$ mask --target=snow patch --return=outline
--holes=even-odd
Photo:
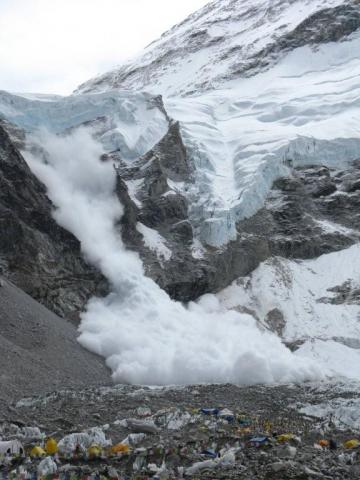
[[[269,312],[277,308],[284,316],[286,323],[283,337],[288,343],[309,338],[317,338],[330,339],[334,337],[360,338],[360,305],[343,303],[339,304],[334,304],[329,301],[336,297],[336,292],[329,290],[346,283],[350,278],[355,286],[360,284],[360,243],[347,249],[341,251],[323,255],[314,260],[296,261],[279,258],[270,259],[264,262],[249,276],[238,280],[218,294],[219,301],[227,308],[236,308],[240,306],[253,310],[258,318],[264,323]]]
[[[125,182],[127,186],[129,195],[131,200],[134,202],[137,207],[141,208],[142,206],[142,202],[137,198],[138,193],[141,189],[144,183],[144,179],[135,179],[131,180],[128,180]]]
[[[157,256],[160,261],[168,261],[172,258],[172,253],[170,249],[166,245],[166,240],[155,230],[150,228],[139,222],[138,222],[136,227],[138,232],[142,235],[146,247],[150,249],[151,251],[155,252]]]
[[[355,230],[348,228],[336,223],[326,220],[318,220],[313,218],[313,220],[323,231],[323,232],[331,234],[338,233],[345,235],[354,235],[359,236],[360,232],[358,232]]]

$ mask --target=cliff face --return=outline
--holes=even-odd
[[[47,196],[45,187],[33,174],[5,129],[0,124],[0,263],[1,273],[35,299],[57,314],[77,321],[78,315],[83,308],[89,297],[97,293],[106,292],[106,281],[97,271],[86,263],[81,254],[79,241],[71,234],[59,226],[52,217],[53,206]],[[15,144],[21,141],[18,136]]]

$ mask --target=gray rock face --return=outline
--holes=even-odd
[[[130,168],[126,168],[121,162],[117,151],[103,159],[115,162],[117,174],[117,193],[119,200],[124,207],[124,215],[120,223],[123,241],[129,249],[138,251],[144,263],[146,274],[152,278],[173,298],[180,301],[196,300],[202,294],[215,291],[228,285],[232,280],[253,270],[259,262],[267,258],[270,253],[266,242],[261,238],[245,236],[219,250],[210,247],[205,249],[203,258],[195,258],[192,251],[194,238],[193,230],[189,217],[189,196],[183,192],[171,190],[169,182],[183,182],[190,186],[192,181],[192,167],[187,157],[180,133],[178,124],[173,123],[165,137],[149,152]],[[159,259],[155,253],[149,249],[136,228],[138,222],[159,232],[165,240],[172,253],[170,260]],[[134,181],[142,181],[142,186],[137,195],[137,199],[142,205],[137,206],[130,196],[125,182]]]
[[[193,258],[191,250],[193,239],[192,227],[188,217],[188,201],[185,196],[172,190],[169,186],[168,180],[175,182],[191,182],[191,173],[192,169],[188,162],[186,151],[181,138],[178,124],[173,122],[165,136],[154,148],[135,163],[132,168],[126,168],[121,162],[118,151],[108,156],[103,160],[113,161],[116,166],[117,176],[117,185],[116,192],[120,202],[124,208],[124,214],[120,223],[122,237],[127,248],[138,251],[144,262],[146,274],[151,277],[174,298],[181,300],[196,298],[208,289],[207,276],[202,264]],[[136,228],[138,222],[159,232],[163,237],[172,253],[171,260],[159,259],[155,253],[147,247],[142,236]],[[126,182],[135,180],[142,182],[142,186],[137,195],[138,200],[142,206],[135,205],[134,200],[130,197]]]
[[[192,166],[188,160],[177,123],[172,124],[166,136],[130,169],[122,165],[119,153],[115,152],[104,159],[114,161],[117,171],[117,193],[125,212],[121,222],[122,236],[127,248],[138,251],[144,263],[146,274],[151,277],[176,300],[184,301],[194,300],[204,293],[216,292],[225,287],[238,277],[247,275],[263,261],[273,255],[289,258],[308,259],[348,247],[360,239],[360,217],[354,213],[360,209],[360,163],[356,162],[348,171],[337,171],[319,166],[294,169],[291,177],[282,178],[275,182],[264,207],[252,217],[237,224],[238,238],[219,249],[205,245],[201,258],[193,255],[194,236],[189,216],[189,203],[191,196],[184,190],[175,191],[170,188],[171,182],[182,182],[190,188],[192,180]],[[156,254],[147,247],[136,227],[138,221],[161,234],[172,253],[171,259],[166,260],[157,258]],[[268,319],[268,324],[280,334],[284,326],[284,320],[275,310]],[[134,200],[130,197],[126,183],[135,180],[141,185]],[[348,301],[358,298],[355,293],[347,295]]]
[[[358,241],[360,232],[360,220],[356,213],[359,208],[360,196],[356,192],[351,194],[347,193],[349,175],[355,181],[360,175],[359,163],[355,163],[348,171],[339,172],[322,167],[314,167],[294,170],[292,178],[282,178],[275,183],[263,209],[251,218],[238,224],[239,231],[267,238],[270,252],[274,255],[278,255],[288,258],[314,258],[322,254],[343,249]]]
[[[329,292],[335,293],[335,296],[331,297],[326,297],[319,299],[319,302],[332,304],[339,305],[345,304],[352,305],[360,305],[360,290],[355,284],[354,286],[352,281],[348,280],[348,281],[338,286],[329,289]]]
[[[102,359],[85,350],[76,341],[77,333],[75,327],[67,321],[56,316],[5,279],[1,279],[2,285],[0,289],[0,351],[2,367],[0,377],[1,388],[0,393],[0,403],[20,398],[27,395],[44,393],[61,388],[105,384],[110,383],[110,372],[105,366]]]
[[[96,293],[106,293],[107,284],[103,277],[85,262],[81,255],[79,242],[74,236],[59,226],[52,217],[53,206],[46,195],[46,189],[32,173],[7,133],[0,124],[0,272],[34,298],[57,314],[76,320],[89,297]],[[21,137],[16,134],[17,142],[21,142]]]

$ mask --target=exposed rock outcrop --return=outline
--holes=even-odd
[[[80,244],[74,236],[59,226],[52,216],[53,206],[47,196],[45,187],[33,174],[6,131],[0,126],[0,272],[35,299],[57,314],[76,320],[89,297],[96,293],[106,293],[107,283],[101,275],[84,261],[80,249]],[[17,144],[21,143],[21,138],[17,135]]]
[[[348,247],[360,239],[360,218],[353,213],[360,207],[360,162],[355,162],[348,170],[338,171],[320,166],[293,169],[291,176],[281,178],[275,182],[264,206],[254,216],[237,223],[237,239],[219,248],[204,245],[200,255],[194,255],[194,236],[189,210],[191,195],[188,191],[191,186],[193,168],[184,147],[178,125],[174,122],[164,138],[150,151],[130,168],[122,163],[118,151],[104,157],[105,161],[114,161],[117,173],[117,195],[124,208],[124,215],[121,221],[123,240],[128,248],[138,251],[144,263],[146,273],[151,277],[176,300],[183,301],[194,300],[204,293],[217,292],[239,277],[247,275],[262,262],[273,255],[279,255],[288,258],[308,259]],[[158,257],[155,252],[149,249],[137,228],[138,221],[160,233],[171,252],[171,258],[165,260]],[[127,185],[135,181],[138,186],[137,191],[130,194]]]

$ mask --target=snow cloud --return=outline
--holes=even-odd
[[[105,298],[92,298],[82,318],[79,341],[83,346],[105,357],[116,382],[147,384],[182,384],[202,382],[232,382],[244,384],[301,381],[321,378],[322,374],[313,361],[293,355],[275,335],[259,328],[254,318],[248,315],[224,309],[214,295],[206,295],[197,302],[186,306],[174,301],[149,278],[144,275],[142,263],[138,255],[125,249],[116,225],[122,213],[122,208],[114,194],[116,177],[111,165],[99,161],[102,149],[85,130],[81,129],[67,136],[59,137],[43,132],[38,140],[47,152],[46,160],[26,153],[27,160],[34,173],[47,185],[49,196],[57,207],[55,215],[58,222],[77,236],[81,242],[83,251],[89,261],[97,266],[109,280],[112,292]]]
[[[159,36],[166,30],[182,20],[196,9],[205,5],[208,0],[184,0],[177,2],[164,0],[69,0],[0,0],[0,89],[12,91],[69,94],[82,82],[115,66],[144,47]]]

